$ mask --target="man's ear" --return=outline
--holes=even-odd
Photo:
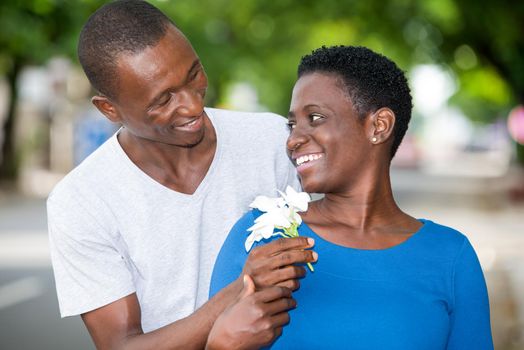
[[[92,97],[91,102],[96,106],[99,111],[103,114],[111,121],[117,123],[121,123],[121,118],[113,103],[106,97],[101,95],[96,95]]]
[[[379,108],[371,117],[371,125],[370,129],[369,138],[372,143],[377,144],[385,142],[390,139],[393,132],[396,119],[394,112],[388,108]]]

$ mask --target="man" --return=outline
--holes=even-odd
[[[313,244],[304,238],[272,244],[253,252],[238,280],[207,302],[210,274],[218,251],[231,226],[257,194],[273,195],[288,184],[297,186],[295,171],[283,152],[287,134],[284,119],[270,114],[261,115],[204,108],[203,101],[207,86],[207,78],[201,63],[189,42],[175,25],[155,7],[143,1],[118,1],[104,6],[92,15],[85,25],[79,39],[78,53],[83,69],[97,93],[91,100],[109,120],[123,124],[121,130],[63,179],[53,191],[48,200],[50,243],[60,308],[62,317],[80,314],[98,348],[203,348],[216,317],[228,307],[213,333],[211,347],[256,347],[273,340],[287,320],[286,310],[294,306],[288,288],[294,289],[305,270],[292,264],[314,261],[315,255],[308,249]],[[247,315],[245,322],[239,322],[237,315]]]

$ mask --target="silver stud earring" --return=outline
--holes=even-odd
[[[374,137],[370,140],[374,143],[375,143],[379,140],[375,137]]]

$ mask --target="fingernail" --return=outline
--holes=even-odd
[[[312,252],[313,257],[314,261],[317,261],[318,257],[318,253],[314,252]]]
[[[310,246],[313,246],[315,242],[313,238],[307,238],[307,241]]]

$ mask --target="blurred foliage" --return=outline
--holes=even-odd
[[[165,1],[151,1],[168,14],[188,37],[201,57],[210,80],[209,104],[224,104],[226,91],[232,82],[249,82],[256,87],[261,103],[271,110],[286,115],[292,87],[296,76],[296,68],[301,56],[320,46],[341,44],[364,45],[393,59],[404,71],[419,63],[438,63],[452,69],[455,73],[459,87],[452,101],[463,109],[473,120],[488,122],[505,115],[514,103],[524,103],[524,1],[490,0],[480,2],[473,0],[367,0],[322,0],[282,0],[278,1],[256,0],[179,0]],[[66,54],[75,59],[76,40],[81,27],[89,15],[105,1],[97,0],[3,0],[0,4],[0,72],[12,79],[23,65],[43,62],[54,54]]]
[[[257,87],[262,103],[274,111],[286,114],[297,65],[301,56],[322,45],[350,44],[367,46],[392,58],[405,70],[416,64],[425,63],[438,63],[452,69],[460,86],[451,101],[458,105],[475,121],[488,122],[505,115],[515,102],[524,103],[524,3],[510,0],[477,2],[472,0],[391,0],[386,2],[378,0],[360,1],[313,0],[268,2],[260,0],[200,1],[198,6],[187,1],[157,1],[156,3],[170,15],[188,35],[202,57],[213,85],[214,97],[221,103],[226,86],[233,81],[249,81]]]

